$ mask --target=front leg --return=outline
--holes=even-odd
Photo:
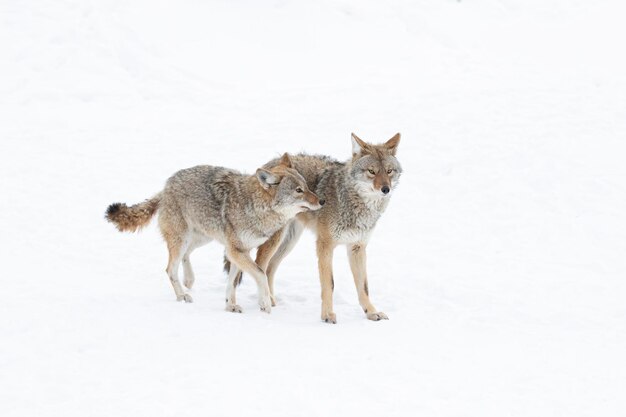
[[[287,225],[283,230],[280,243],[271,258],[272,259],[267,259],[268,252],[265,247],[265,244],[260,247],[257,253],[256,261],[266,272],[267,277],[272,299],[273,306],[275,305],[276,299],[274,289],[274,280],[276,272],[280,264],[283,260],[293,249],[301,236],[304,229],[304,224],[296,220]]]
[[[251,259],[249,253],[246,251],[239,249],[233,245],[229,245],[226,250],[226,254],[230,261],[238,268],[247,273],[254,278],[257,284],[259,305],[262,311],[269,313],[271,312],[271,303],[268,282],[265,272]]]
[[[321,319],[328,323],[336,324],[336,316],[333,310],[333,300],[334,282],[332,270],[332,261],[334,246],[334,242],[329,238],[318,237],[317,244],[317,248],[318,264],[321,288],[322,306]]]
[[[369,320],[377,321],[382,319],[387,320],[388,318],[385,313],[377,311],[376,309],[369,299],[369,294],[366,267],[366,245],[359,243],[352,245],[348,245],[348,255],[350,266],[352,271],[360,305],[363,309]]]
[[[269,276],[267,268],[270,261],[276,252],[280,245],[285,231],[285,227],[275,233],[264,243],[260,246],[258,248],[256,256],[256,263],[266,274],[268,278],[268,284],[270,292],[271,304],[272,306],[276,306],[276,301],[274,295],[272,278]]]

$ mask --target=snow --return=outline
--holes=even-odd
[[[618,1],[463,0],[328,1],[119,1],[95,2],[43,0],[0,4],[0,240],[4,268],[0,298],[0,416],[252,415],[257,416],[623,416],[626,411],[626,279],[626,164],[626,74],[624,5]],[[369,141],[382,141],[402,132],[398,155],[404,175],[368,246],[369,289],[375,305],[390,316],[390,321],[368,322],[359,307],[344,249],[334,252],[336,325],[322,324],[313,234],[307,233],[276,275],[279,304],[269,316],[257,310],[254,280],[245,279],[238,295],[244,314],[224,312],[225,277],[221,269],[222,247],[213,243],[191,255],[196,275],[193,304],[177,303],[165,273],[167,253],[154,223],[138,235],[120,234],[102,218],[107,205],[113,201],[138,202],[160,190],[166,178],[178,169],[199,164],[218,164],[250,172],[283,152],[305,151],[349,158],[351,131]]]

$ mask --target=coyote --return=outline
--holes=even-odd
[[[231,279],[235,279],[241,270],[255,278],[258,288],[258,302],[261,310],[270,313],[271,309],[270,293],[264,266],[259,266],[250,258],[249,251],[265,242],[299,213],[320,209],[324,202],[310,191],[305,180],[294,168],[289,155],[285,153],[272,168],[258,168],[255,175],[245,175],[227,168],[208,166],[199,166],[179,171],[167,180],[164,190],[147,201],[129,207],[122,203],[111,204],[106,211],[106,219],[115,224],[120,231],[134,232],[147,225],[155,213],[159,211],[159,226],[169,251],[169,260],[166,270],[178,301],[192,302],[191,296],[183,290],[178,278],[178,267],[182,260],[185,286],[190,289],[194,282],[194,275],[188,258],[193,250],[213,240],[223,243],[227,258],[232,262]],[[241,313],[241,307],[237,305],[233,292],[226,292],[226,310]],[[274,246],[267,245],[269,253],[275,250],[278,242],[274,241]]]
[[[326,200],[326,204],[321,211],[301,213],[284,228],[259,248],[256,259],[258,265],[267,265],[266,273],[268,277],[272,304],[276,303],[274,295],[274,276],[280,263],[294,247],[305,227],[312,229],[317,236],[317,248],[318,264],[322,293],[322,321],[336,324],[336,315],[333,311],[332,296],[334,285],[332,269],[332,257],[334,248],[340,244],[346,245],[350,264],[358,294],[359,302],[369,320],[389,319],[386,314],[377,310],[370,301],[366,270],[366,246],[377,221],[388,205],[390,196],[397,185],[403,169],[395,157],[400,138],[399,133],[381,145],[368,144],[352,133],[352,158],[346,162],[339,162],[329,157],[300,154],[292,157],[293,167],[303,175],[309,188]],[[263,168],[271,169],[279,164],[280,160],[271,160]],[[235,284],[240,280],[239,276],[234,280]]]

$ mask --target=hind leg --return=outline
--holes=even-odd
[[[229,272],[227,288],[226,293],[226,311],[242,313],[241,307],[236,304],[236,288],[240,282],[241,276],[239,268],[235,265],[231,264]]]
[[[182,260],[184,275],[184,286],[189,289],[191,289],[193,285],[195,280],[195,276],[190,262],[190,254],[197,248],[207,243],[207,241],[199,238],[195,238],[190,244],[183,257],[182,256]]]
[[[176,295],[177,301],[192,302],[192,299],[183,289],[178,278],[178,269],[183,257],[187,251],[192,237],[184,220],[182,214],[173,202],[168,200],[166,195],[163,200],[162,210],[159,213],[159,224],[162,235],[167,245],[169,256],[168,264],[166,270],[171,284]]]
[[[169,259],[166,271],[175,293],[177,301],[184,301],[190,304],[193,300],[192,297],[184,291],[178,278],[178,271],[180,264],[189,244],[188,240],[181,236],[166,236],[169,253]]]
[[[191,266],[189,257],[191,250],[188,250],[184,255],[182,259],[183,268],[184,276],[184,286],[189,289],[191,289],[195,281],[195,278],[193,270]]]

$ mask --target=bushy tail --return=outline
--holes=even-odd
[[[123,203],[115,203],[110,205],[106,211],[105,218],[116,226],[119,231],[135,232],[146,226],[158,209],[161,198],[161,193],[143,202],[129,207]]]

